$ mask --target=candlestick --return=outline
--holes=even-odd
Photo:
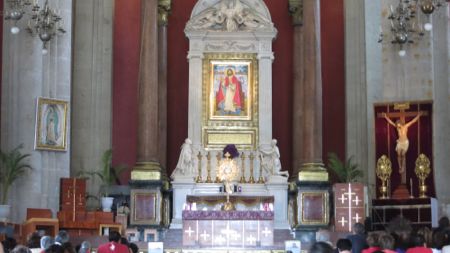
[[[203,179],[202,181],[202,175],[201,177],[202,171],[202,155],[200,151],[199,152],[197,156],[198,158],[198,175],[196,179],[196,183],[202,183]]]
[[[219,177],[219,170],[221,157],[221,153],[219,152],[217,152],[216,158],[217,162],[216,169],[216,176],[215,183],[221,183],[221,179]]]
[[[206,183],[213,183],[213,182],[211,178],[211,155],[209,151],[207,154],[207,178],[205,182]]]
[[[413,181],[411,177],[410,179],[410,198],[414,198],[413,193]]]
[[[260,163],[259,178],[257,183],[261,184],[265,183],[264,176],[263,178],[262,172],[263,174],[262,165],[262,158],[260,154],[259,159]]]
[[[242,174],[240,179],[240,183],[246,183],[245,174],[245,159],[246,157],[244,152],[242,152],[241,156],[241,160]]]
[[[255,183],[254,176],[253,177],[254,167],[254,158],[255,158],[253,154],[254,153],[250,153],[249,160],[250,158],[250,177],[248,183],[253,184]]]

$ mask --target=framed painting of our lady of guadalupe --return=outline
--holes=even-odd
[[[55,151],[65,151],[67,147],[66,138],[67,118],[68,102],[66,101],[39,97],[37,101],[36,133],[35,134],[35,149]]]

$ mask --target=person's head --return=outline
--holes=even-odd
[[[40,242],[41,236],[36,231],[29,236],[27,243],[27,247],[30,248],[40,248]]]
[[[76,253],[76,252],[73,246],[70,242],[67,242],[61,245],[64,251],[64,253]]]
[[[398,119],[395,123],[396,127],[399,127],[403,126],[403,123],[399,120]]]
[[[424,237],[422,236],[424,235],[419,234],[415,234],[411,236],[411,247],[422,247],[426,246]]]
[[[435,232],[432,237],[432,247],[437,249],[440,250],[447,244],[446,240],[447,240],[445,231],[439,230]]]
[[[234,72],[233,69],[230,68],[226,70],[228,71],[226,72],[227,74],[227,76],[233,76]]]
[[[348,239],[339,239],[336,244],[336,246],[339,252],[346,251],[351,251],[352,249],[352,244],[350,240]]]
[[[3,249],[4,247],[5,252],[9,252],[13,250],[17,245],[17,243],[15,239],[11,237],[6,237],[4,241],[2,241]]]
[[[89,241],[83,241],[81,244],[79,250],[78,248],[78,253],[90,253],[91,247],[91,245]]]
[[[49,248],[45,250],[45,253],[64,253],[64,250],[62,246],[57,244],[54,244],[49,247]]]
[[[40,241],[40,247],[41,249],[45,249],[45,250],[49,248],[50,246],[54,244],[54,243],[53,239],[49,236],[43,236]]]
[[[439,226],[438,227],[442,229],[448,228],[450,225],[450,221],[448,217],[446,216],[440,218],[438,224],[439,222]]]
[[[70,238],[68,232],[64,230],[60,230],[58,233],[58,234],[55,238],[55,244],[57,244],[61,245],[65,243],[69,242]]]
[[[379,243],[381,248],[384,249],[394,250],[395,248],[395,240],[393,236],[389,234],[382,234],[379,239]]]
[[[130,242],[129,247],[132,251],[132,253],[138,253],[139,249],[137,245],[133,243],[131,243]]]
[[[117,242],[117,243],[121,240],[121,236],[119,232],[115,231],[110,231],[109,234],[109,241],[112,242]]]
[[[325,242],[321,241],[314,243],[311,247],[309,251],[309,253],[333,253],[334,251],[334,250],[331,245]]]
[[[364,224],[360,223],[355,223],[353,226],[353,233],[355,234],[364,235],[365,233],[365,228]]]
[[[422,227],[417,230],[417,234],[422,235],[425,241],[426,245],[430,246],[432,243],[432,231],[427,227]]]
[[[120,242],[120,244],[126,245],[128,247],[129,246],[129,242],[128,241],[125,237],[121,237]]]
[[[370,232],[366,239],[366,240],[369,247],[378,247],[380,246],[379,241],[379,234],[375,232]]]
[[[31,250],[29,248],[22,245],[18,245],[10,252],[13,253],[31,253]]]

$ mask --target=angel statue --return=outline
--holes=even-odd
[[[261,162],[261,165],[269,175],[275,175],[284,176],[288,177],[289,175],[288,171],[281,171],[281,165],[279,148],[277,146],[277,140],[273,139],[269,148],[261,146],[260,146],[259,150]]]
[[[194,159],[193,154],[192,141],[188,138],[186,138],[184,143],[181,147],[181,150],[178,162],[174,171],[172,173],[170,178],[174,180],[177,176],[189,176],[193,175],[194,167]]]

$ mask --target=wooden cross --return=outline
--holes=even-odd
[[[401,123],[405,125],[406,119],[406,117],[414,117],[418,115],[420,113],[422,113],[422,116],[427,116],[429,112],[423,111],[408,112],[404,111],[410,109],[410,104],[408,103],[397,103],[395,104],[394,105],[394,110],[398,110],[398,112],[380,113],[377,114],[377,118],[384,118],[384,113],[387,117],[392,118],[399,118]]]

